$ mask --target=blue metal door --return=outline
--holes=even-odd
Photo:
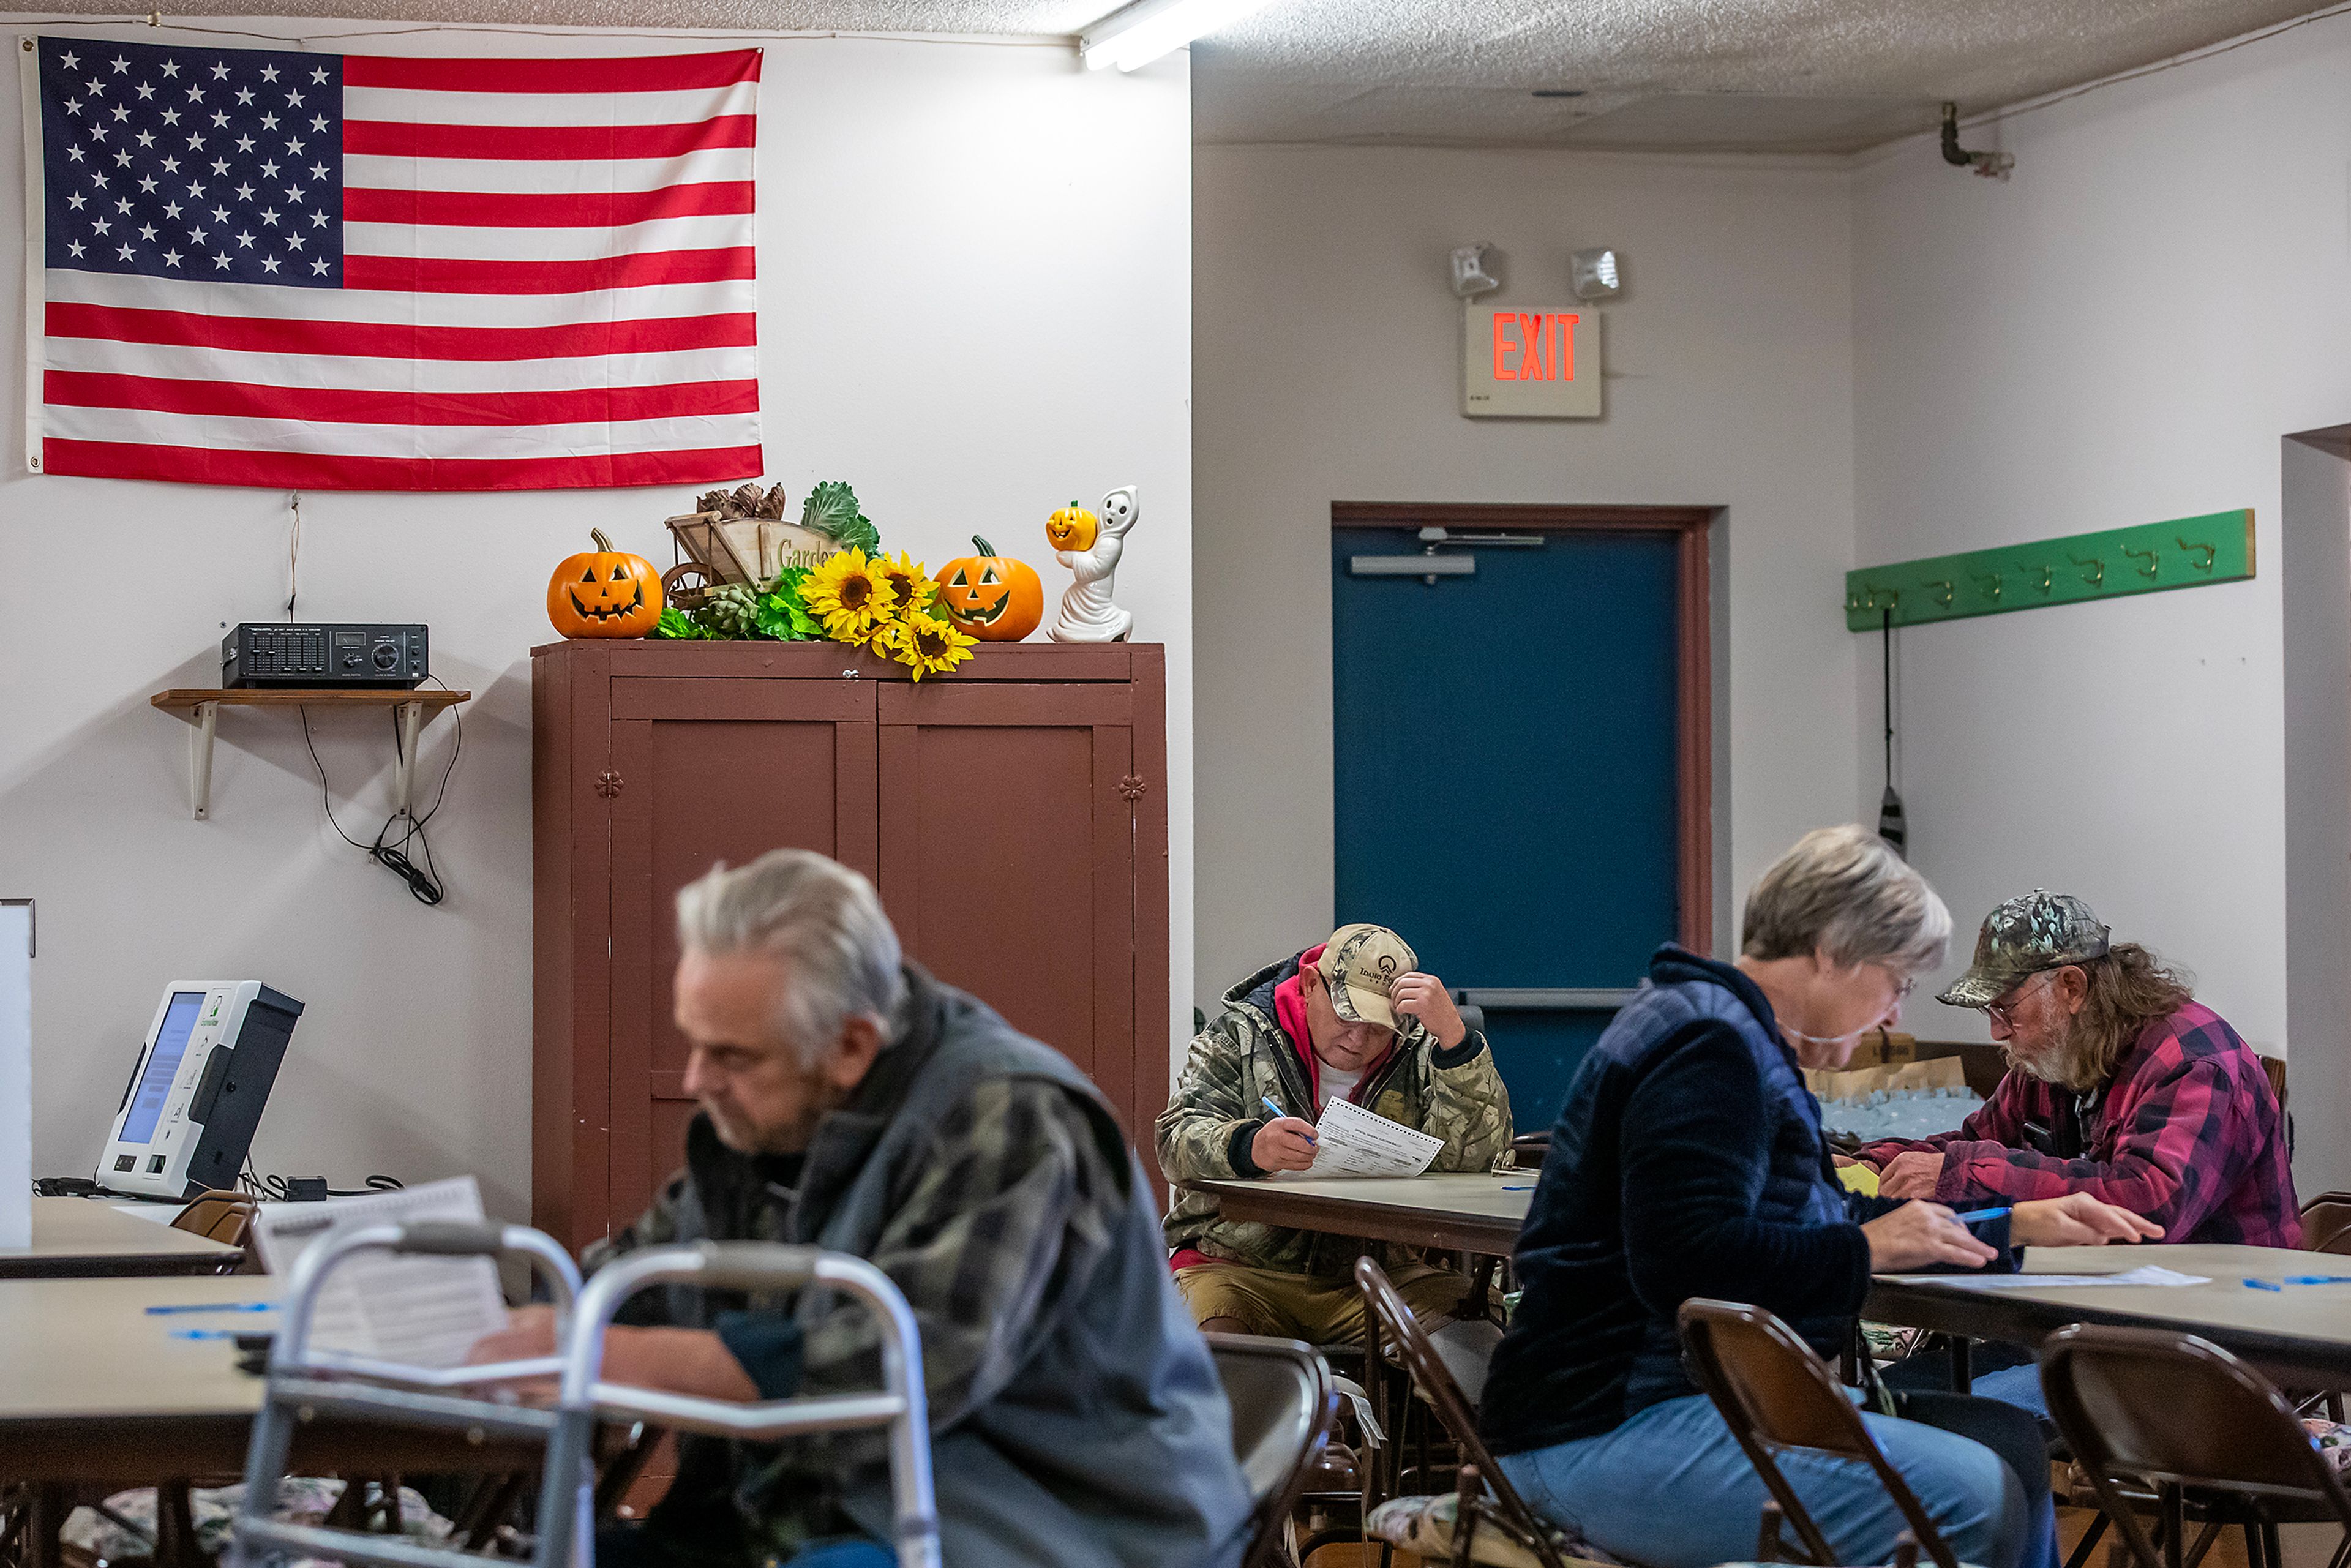
[[[1425,969],[1488,1007],[1487,1026],[1521,1133],[1551,1126],[1575,1066],[1614,1008],[1613,993],[1636,985],[1652,950],[1679,929],[1677,767],[1678,538],[1673,534],[1546,533],[1538,546],[1438,547],[1454,563],[1432,581],[1392,562],[1425,548],[1410,528],[1333,528],[1336,920],[1389,924],[1415,946]]]

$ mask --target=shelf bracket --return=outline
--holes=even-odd
[[[193,706],[194,726],[190,734],[190,772],[193,821],[207,821],[209,813],[209,797],[218,703],[200,702]]]
[[[397,762],[395,790],[397,810],[410,815],[413,821],[417,750],[424,709],[421,701],[400,704],[396,710],[401,736],[401,751]]]

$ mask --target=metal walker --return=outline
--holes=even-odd
[[[940,1554],[918,1334],[910,1307],[886,1275],[863,1260],[807,1247],[764,1243],[714,1243],[651,1249],[610,1262],[582,1288],[571,1259],[551,1237],[526,1227],[437,1222],[370,1227],[319,1244],[300,1258],[288,1278],[282,1326],[272,1346],[264,1400],[255,1423],[226,1568],[260,1568],[267,1554],[321,1557],[391,1568],[483,1568],[484,1557],[395,1536],[277,1521],[270,1517],[296,1425],[321,1415],[451,1429],[467,1436],[538,1438],[546,1444],[531,1568],[593,1568],[594,1434],[600,1422],[640,1420],[670,1428],[757,1441],[831,1430],[888,1427],[897,1563],[904,1568],[940,1568]],[[878,1392],[735,1404],[601,1382],[604,1335],[621,1304],[643,1289],[670,1282],[750,1291],[826,1285],[860,1299],[878,1321],[883,1387]],[[526,1256],[549,1285],[557,1312],[557,1353],[546,1357],[443,1370],[395,1364],[311,1346],[311,1321],[323,1281],[339,1264],[363,1251],[454,1257]],[[490,1396],[499,1384],[553,1376],[560,1381],[551,1407],[501,1401]]]

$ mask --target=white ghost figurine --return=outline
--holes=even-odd
[[[1113,602],[1114,574],[1123,549],[1123,540],[1139,516],[1138,487],[1130,485],[1109,492],[1100,505],[1100,524],[1094,544],[1089,551],[1056,551],[1056,559],[1072,573],[1075,580],[1063,595],[1057,619],[1047,635],[1059,643],[1108,643],[1126,640],[1134,627],[1133,614]]]

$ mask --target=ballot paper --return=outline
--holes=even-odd
[[[1996,1274],[1918,1274],[1886,1276],[1897,1282],[1931,1284],[1973,1290],[1997,1290],[2132,1286],[2192,1286],[2210,1282],[2209,1277],[2186,1274],[2158,1266],[2148,1265],[2116,1273],[2076,1275],[2020,1273]]]
[[[1327,1103],[1316,1129],[1316,1154],[1308,1176],[1410,1176],[1423,1174],[1444,1145],[1442,1140],[1395,1123],[1344,1099],[1335,1098]]]
[[[340,1262],[329,1276],[315,1307],[310,1342],[314,1345],[412,1365],[442,1368],[462,1364],[476,1340],[505,1326],[506,1315],[494,1263],[489,1260],[405,1256],[372,1250]],[[263,1204],[253,1225],[266,1271],[283,1277],[305,1251],[323,1239],[370,1226],[429,1220],[478,1222],[485,1215],[476,1181],[469,1175],[402,1189],[315,1202]]]

